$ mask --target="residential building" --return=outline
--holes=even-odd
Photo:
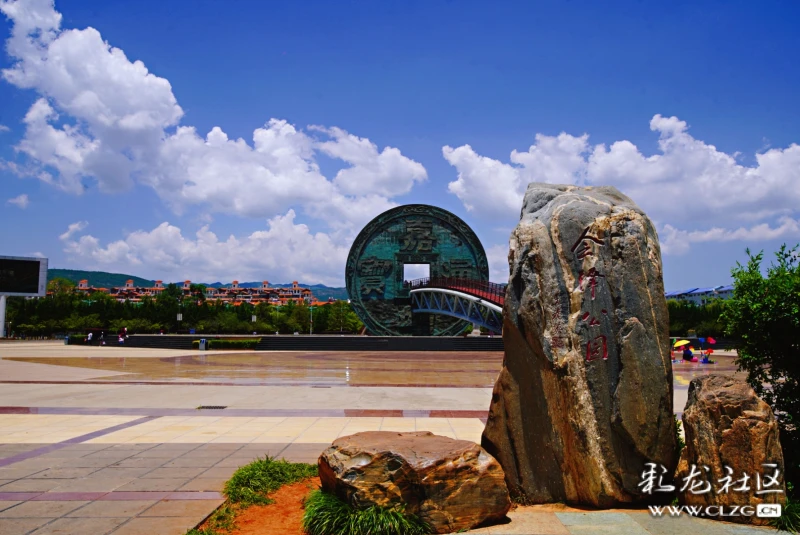
[[[318,302],[310,289],[301,287],[297,281],[293,281],[290,288],[274,288],[269,286],[269,281],[263,281],[261,286],[253,288],[241,287],[235,279],[231,284],[220,288],[206,287],[203,298],[208,301],[219,301],[236,306],[246,303],[254,304],[267,303],[273,305],[285,305],[292,301],[296,303],[303,302],[310,305],[322,305],[328,302]],[[110,295],[120,301],[140,302],[144,297],[157,297],[166,288],[161,280],[155,281],[154,287],[136,287],[133,280],[128,280],[123,287],[116,287],[111,289],[90,287],[85,279],[80,281],[76,290],[87,295],[97,292],[102,292]],[[192,284],[191,280],[186,280],[178,286],[184,296],[196,295],[192,290]],[[202,297],[198,295],[198,300]]]

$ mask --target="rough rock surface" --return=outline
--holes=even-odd
[[[487,520],[502,519],[511,506],[503,472],[498,462],[475,443],[436,435],[429,432],[389,432],[379,431],[359,433],[337,439],[319,458],[319,472],[323,490],[334,493],[341,499],[356,507],[405,505],[405,512],[417,515],[433,527],[436,533],[446,533],[471,528]]]
[[[689,505],[716,505],[720,506],[749,505],[754,507],[761,503],[784,503],[785,498],[783,453],[780,445],[778,425],[770,406],[759,398],[745,381],[726,376],[711,375],[693,379],[690,384],[687,403],[683,416],[686,445],[681,454],[676,476],[677,491],[687,486],[678,496],[681,503]],[[765,523],[767,519],[743,516],[725,518],[732,521]],[[700,475],[685,483],[692,471],[692,464]],[[745,473],[749,476],[745,485],[750,490],[744,491],[741,482]],[[770,485],[777,469],[776,485]],[[710,483],[711,490],[703,493],[708,487],[705,482]]]
[[[653,503],[653,497],[642,493],[641,476],[648,462],[662,464],[671,475],[677,461],[667,309],[664,294],[660,249],[655,228],[639,207],[613,187],[587,187],[534,183],[528,186],[519,223],[511,236],[509,257],[510,275],[504,310],[505,364],[495,385],[482,446],[502,464],[511,495],[529,503],[565,502],[603,507],[642,501]]]

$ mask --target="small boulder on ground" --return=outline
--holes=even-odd
[[[337,439],[319,458],[319,473],[323,490],[334,494],[354,507],[361,508],[377,505],[385,507],[404,506],[405,512],[416,515],[429,524],[435,533],[448,533],[472,528],[486,521],[502,519],[511,507],[503,470],[497,461],[478,445],[472,442],[435,435],[430,432],[398,432],[378,431],[359,433]]]
[[[785,503],[784,464],[777,421],[769,405],[759,398],[745,381],[722,375],[710,375],[693,379],[689,387],[687,404],[683,416],[686,445],[681,454],[675,481],[680,502],[687,505],[714,506],[756,506],[763,503]],[[755,516],[731,516],[724,519],[737,522],[765,523],[767,519],[761,519]]]

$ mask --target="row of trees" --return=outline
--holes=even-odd
[[[126,326],[131,333],[151,333],[185,331],[193,328],[199,333],[238,333],[259,332],[308,333],[313,320],[314,332],[357,332],[364,326],[345,300],[312,309],[304,304],[291,303],[280,307],[266,304],[252,305],[245,303],[235,306],[205,299],[205,288],[200,285],[192,285],[191,294],[187,296],[174,284],[170,284],[157,298],[146,298],[140,303],[121,303],[109,295],[97,292],[87,296],[75,291],[75,284],[65,279],[54,279],[47,284],[51,298],[35,300],[10,298],[8,320],[11,325],[9,332],[29,336],[50,336],[61,333],[84,332],[88,329],[101,328],[114,332]],[[724,337],[725,326],[721,320],[726,302],[718,300],[701,307],[689,302],[670,300],[668,306],[670,321],[670,337],[686,336],[691,330],[703,336]],[[177,320],[178,314],[182,314],[182,321]],[[252,322],[252,315],[256,315],[256,322]]]
[[[103,329],[113,333],[127,327],[129,333],[150,333],[186,331],[193,329],[198,333],[277,333],[309,333],[313,322],[313,331],[317,333],[326,332],[354,333],[360,331],[363,325],[347,301],[338,301],[321,306],[311,307],[305,304],[292,302],[282,306],[263,304],[254,305],[244,302],[235,306],[217,301],[206,301],[203,288],[193,288],[191,295],[186,295],[172,283],[156,298],[145,297],[140,303],[120,302],[106,294],[97,292],[87,296],[76,291],[73,283],[64,279],[53,279],[48,285],[49,297],[44,299],[9,298],[7,319],[10,325],[9,332],[18,336],[37,337],[86,331],[90,329]]]
[[[721,318],[726,306],[726,302],[720,299],[716,299],[707,304],[700,306],[688,301],[668,300],[667,302],[669,317],[669,333],[671,337],[681,337],[689,335],[691,331],[701,336],[721,337],[725,335],[725,325]]]

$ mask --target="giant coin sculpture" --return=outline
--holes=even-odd
[[[364,227],[352,245],[346,265],[346,278],[347,290],[354,309],[372,335],[455,335],[463,331],[468,323],[451,317],[426,314],[412,314],[404,267],[409,264],[425,264],[429,266],[430,277],[446,277],[489,280],[488,263],[484,249],[472,229],[462,220],[448,211],[430,205],[415,204],[396,207],[379,215]]]
[[[488,421],[481,445],[502,464],[511,494],[524,501],[538,503],[559,501],[603,507],[635,502],[653,503],[657,496],[648,495],[640,477],[651,462],[667,484],[677,460],[667,308],[664,294],[660,249],[654,225],[636,204],[613,187],[580,188],[575,186],[535,183],[528,185],[520,222],[510,238],[510,277],[504,305],[504,364],[494,389]]]

